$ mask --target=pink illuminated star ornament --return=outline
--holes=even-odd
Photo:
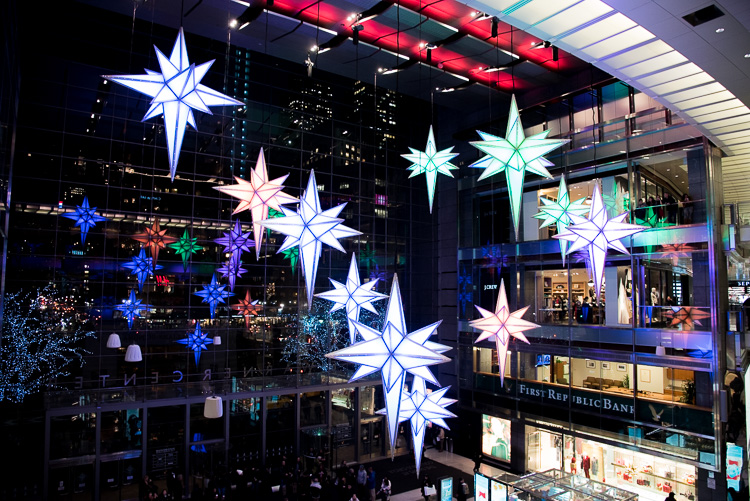
[[[487,155],[470,165],[472,168],[485,168],[478,180],[482,180],[501,172],[505,174],[510,200],[514,229],[518,238],[520,212],[525,173],[530,172],[550,179],[553,178],[546,168],[555,165],[542,157],[546,154],[568,142],[570,139],[546,139],[549,130],[527,137],[525,135],[516,103],[515,96],[512,96],[511,105],[506,132],[506,138],[502,138],[479,131],[482,141],[471,141],[472,145]]]
[[[648,229],[647,227],[623,222],[629,216],[627,211],[609,220],[607,213],[607,208],[603,202],[598,182],[594,188],[588,219],[570,213],[571,224],[566,230],[552,237],[572,242],[567,251],[568,255],[582,249],[587,250],[589,266],[592,271],[595,288],[595,295],[599,296],[603,279],[606,256],[609,248],[619,251],[625,254],[630,254],[620,240],[624,238]]]
[[[164,114],[165,128],[170,165],[170,176],[174,179],[187,123],[196,129],[195,120],[192,109],[211,114],[209,106],[243,105],[245,104],[218,92],[200,83],[215,60],[198,65],[191,64],[188,57],[183,29],[180,29],[171,54],[168,59],[158,48],[154,47],[162,73],[146,69],[146,74],[128,75],[107,75],[103,77],[142,93],[152,98],[149,108],[142,121]]]
[[[285,207],[281,207],[284,217],[267,219],[259,222],[262,227],[288,235],[277,253],[281,253],[293,247],[299,247],[299,253],[306,284],[308,308],[312,305],[312,301],[318,265],[322,250],[322,243],[341,251],[346,252],[337,239],[358,235],[362,233],[343,225],[344,219],[338,218],[346,203],[327,210],[322,210],[320,205],[314,171],[311,171],[307,186],[296,212]]]
[[[329,278],[335,289],[315,295],[334,303],[330,311],[333,312],[342,308],[346,308],[347,319],[351,345],[356,341],[356,330],[353,322],[358,321],[360,312],[363,308],[373,313],[378,314],[372,303],[389,297],[387,295],[372,291],[379,280],[373,280],[360,285],[360,277],[355,254],[353,252],[348,275],[345,285]]]
[[[155,268],[158,258],[159,250],[164,248],[168,245],[177,241],[177,238],[166,235],[166,229],[162,230],[160,228],[159,218],[155,218],[150,228],[146,228],[143,233],[131,237],[150,249],[151,256],[153,261],[152,263]]]
[[[528,344],[528,340],[522,332],[540,327],[536,324],[522,318],[529,306],[520,309],[514,312],[510,312],[503,280],[501,280],[500,289],[494,313],[475,305],[475,306],[483,318],[471,321],[470,326],[482,331],[475,343],[495,338],[500,378],[503,383],[508,347],[511,336]]]
[[[327,354],[326,357],[361,365],[349,381],[352,382],[374,373],[381,372],[386,406],[386,415],[388,423],[390,443],[394,446],[396,439],[401,405],[403,398],[405,378],[407,372],[415,377],[416,384],[423,385],[423,381],[427,381],[437,386],[441,386],[428,367],[449,361],[441,352],[447,351],[449,347],[427,341],[436,331],[442,320],[409,333],[406,328],[401,295],[397,277],[395,274],[382,331],[378,331],[357,321],[353,322],[363,340],[343,349]],[[396,447],[391,447],[392,454]]]
[[[420,174],[425,174],[427,186],[430,211],[432,214],[432,209],[438,174],[442,174],[452,178],[453,174],[449,171],[458,169],[458,167],[449,162],[460,154],[452,153],[453,147],[437,151],[432,124],[429,130],[427,144],[424,152],[418,150],[410,147],[411,153],[400,155],[413,163],[408,169],[412,171],[410,178],[414,177]]]
[[[298,199],[282,192],[284,182],[289,174],[275,179],[269,180],[263,149],[261,148],[255,168],[251,172],[250,182],[240,177],[234,177],[238,184],[227,186],[213,187],[217,190],[239,199],[240,201],[233,214],[248,210],[250,211],[253,224],[253,235],[255,244],[256,258],[258,260],[264,233],[260,221],[269,219],[269,208],[281,212],[281,204],[297,203]]]

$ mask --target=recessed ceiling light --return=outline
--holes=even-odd
[[[720,33],[724,32],[724,28],[718,28],[714,31],[716,31],[716,33]]]
[[[679,176],[680,175],[675,175],[675,178],[678,178]]]
[[[744,56],[744,58],[749,58],[750,60],[750,53],[746,53]]]

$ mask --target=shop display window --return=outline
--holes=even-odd
[[[486,415],[482,415],[482,453],[502,461],[510,462],[511,454],[511,421],[507,419]]]
[[[130,409],[117,411],[101,413],[101,454],[107,453],[141,449],[142,443],[142,434],[143,422],[141,409]]]
[[[685,501],[693,501],[695,497],[695,490],[696,472],[695,467],[638,453],[616,449],[614,453],[614,470],[617,484],[622,487],[651,492],[655,492],[666,495],[673,491],[678,500]]]

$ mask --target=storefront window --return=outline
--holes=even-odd
[[[142,431],[143,423],[140,409],[125,410],[101,413],[101,453],[103,454],[128,450],[140,449],[142,445]]]
[[[482,415],[482,453],[502,461],[510,462],[511,456],[511,421],[507,419],[486,415]]]
[[[326,392],[321,391],[319,392],[314,392],[302,393],[300,399],[300,426],[306,426],[325,424],[327,412],[327,399]]]
[[[198,442],[208,440],[214,440],[224,438],[224,417],[216,419],[209,419],[204,416],[204,403],[190,404],[190,422],[191,442]]]
[[[87,455],[95,453],[95,430],[97,417],[95,413],[86,413],[69,416],[51,416],[50,421],[50,459],[56,459]]]
[[[266,442],[267,446],[266,457],[273,457],[278,455],[291,453],[295,448],[296,434],[295,430],[296,426],[295,421],[296,417],[295,408],[295,401],[296,395],[282,395],[280,396],[271,396],[266,398],[267,414],[266,422],[267,434]]]
[[[334,459],[334,464],[338,464],[343,460],[348,462],[356,460],[354,446],[354,428],[353,428],[355,416],[355,388],[343,388],[331,392],[332,406],[331,424],[332,430],[332,443]]]

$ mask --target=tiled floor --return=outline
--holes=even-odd
[[[448,466],[450,466],[466,473],[465,481],[471,485],[473,482],[473,471],[474,461],[468,458],[449,452],[440,452],[433,448],[425,450],[425,457]],[[391,496],[390,501],[423,501],[420,490],[415,490]],[[496,476],[504,471],[485,464],[481,464],[480,472],[488,476]],[[468,500],[474,500],[471,496]]]

